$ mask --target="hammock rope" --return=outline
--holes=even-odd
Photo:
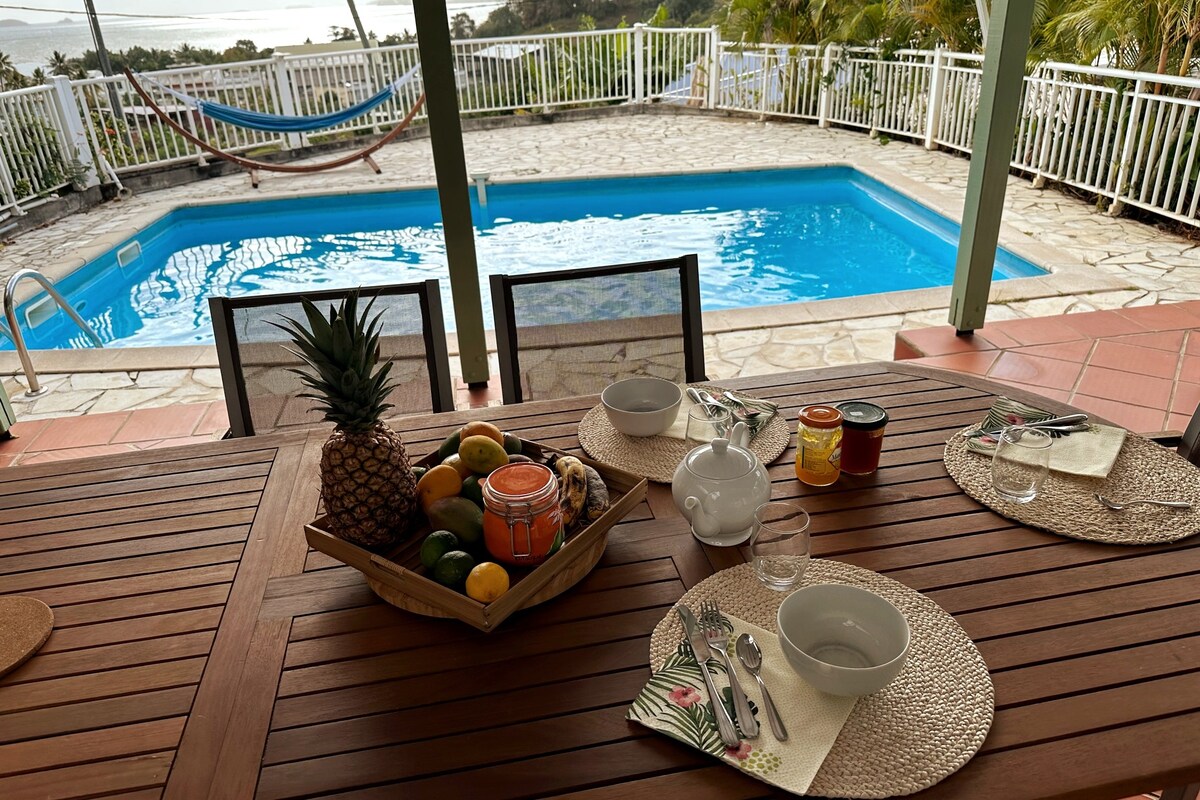
[[[152,111],[172,130],[205,152],[249,170],[254,188],[258,186],[257,170],[297,174],[313,173],[335,168],[361,160],[368,164],[378,174],[382,171],[370,156],[401,134],[411,123],[424,104],[427,95],[421,94],[407,114],[395,127],[374,143],[356,152],[320,164],[302,165],[265,162],[241,157],[221,150],[196,136],[164,111],[127,68],[124,73],[130,85]]]
[[[392,98],[420,69],[418,65],[366,100],[341,110],[318,115],[294,116],[271,114],[245,109],[195,97],[165,85],[145,75],[139,75],[140,80],[198,110],[207,117],[239,127],[265,132],[282,133],[302,133],[336,126],[360,117]]]

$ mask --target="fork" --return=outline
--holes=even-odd
[[[739,728],[746,738],[756,738],[759,734],[759,726],[750,707],[747,696],[741,686],[727,652],[728,636],[725,626],[727,622],[714,601],[705,601],[701,603],[698,621],[701,629],[713,652],[717,653],[724,664],[728,676]]]

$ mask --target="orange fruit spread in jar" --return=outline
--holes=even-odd
[[[550,468],[540,464],[520,462],[506,465],[494,470],[484,482],[482,491],[485,509],[483,517],[484,543],[489,553],[497,560],[511,565],[533,566],[541,563],[560,548],[563,542],[563,521],[559,501],[558,478]]]

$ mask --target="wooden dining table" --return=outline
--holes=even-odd
[[[0,470],[0,593],[38,597],[54,610],[57,627],[39,654],[0,680],[0,798],[392,798],[512,798],[568,794],[591,800],[720,800],[771,796],[771,787],[624,718],[631,700],[648,679],[649,634],[689,586],[746,558],[743,548],[709,548],[693,538],[664,485],[652,484],[645,500],[612,529],[602,561],[581,583],[552,601],[518,613],[488,635],[457,621],[416,616],[379,602],[358,572],[306,546],[302,528],[318,511],[318,462],[324,431],[306,431]],[[943,468],[943,445],[954,432],[980,419],[1000,392],[1057,412],[1068,407],[977,379],[899,363],[877,363],[719,382],[779,403],[793,431],[799,405],[857,399],[882,404],[891,416],[879,471],[816,490],[795,480],[792,448],[770,466],[774,498],[797,498],[812,512],[813,554],[869,568],[919,590],[948,610],[978,645],[995,684],[995,720],[979,754],[920,798],[1118,798],[1167,787],[1183,798],[1200,782],[1200,536],[1163,546],[1115,546],[1076,541],[1021,526],[964,495]],[[466,420],[486,419],[523,437],[577,452],[576,425],[598,399],[591,396],[395,420],[412,456],[424,455]]]

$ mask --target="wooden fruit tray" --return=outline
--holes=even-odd
[[[608,530],[645,498],[647,483],[645,479],[579,455],[580,460],[596,469],[603,479],[610,493],[610,505],[600,518],[570,534],[559,551],[536,568],[507,568],[511,581],[510,589],[495,601],[486,605],[432,580],[419,560],[419,549],[430,528],[425,523],[394,551],[381,555],[334,536],[326,531],[326,517],[320,517],[305,526],[306,539],[310,546],[357,569],[365,575],[369,586],[382,600],[396,607],[421,615],[459,619],[485,632],[490,632],[516,611],[542,603],[562,593],[585,577],[600,559],[606,546]],[[522,440],[525,451],[566,454],[548,446]],[[417,462],[416,466],[430,466],[440,463],[436,451]]]

